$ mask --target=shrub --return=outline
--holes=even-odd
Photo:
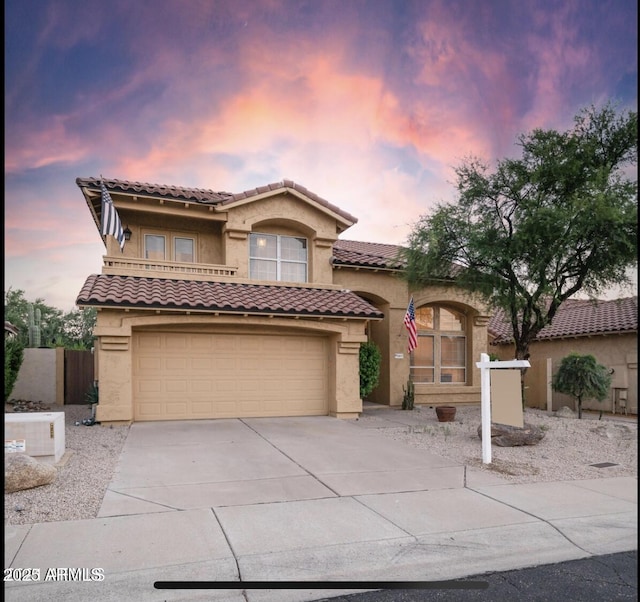
[[[363,399],[373,391],[378,384],[379,378],[381,358],[381,354],[379,349],[375,343],[371,341],[361,344],[359,353],[360,397]]]
[[[582,400],[587,399],[595,399],[600,402],[607,398],[611,382],[611,375],[606,367],[597,363],[595,357],[591,355],[581,355],[577,353],[572,353],[562,359],[559,369],[553,378],[552,386],[555,391],[569,395],[577,400],[578,418],[582,418]]]
[[[5,381],[5,402],[7,402],[15,384],[21,364],[23,360],[23,344],[17,339],[9,338],[5,338],[5,369],[4,373]]]

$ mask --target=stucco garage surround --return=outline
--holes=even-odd
[[[104,309],[99,311],[95,333],[97,337],[97,373],[99,382],[100,400],[96,410],[96,419],[103,424],[134,421],[274,416],[328,415],[344,418],[355,418],[363,408],[359,393],[359,347],[366,339],[364,319],[307,319],[300,317],[276,317],[169,313],[160,315],[153,312],[133,310],[127,314],[117,310]]]
[[[133,389],[134,421],[273,416],[324,415],[329,414],[329,364],[328,337],[299,334],[253,334],[166,332],[140,332],[133,335]]]

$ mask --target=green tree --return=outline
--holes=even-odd
[[[381,358],[381,354],[379,349],[375,343],[369,341],[365,343],[361,344],[359,353],[360,395],[362,399],[366,398],[375,388],[378,384],[379,378]]]
[[[611,375],[606,367],[597,363],[595,357],[591,355],[581,355],[577,353],[572,353],[562,359],[559,369],[553,378],[552,385],[555,391],[569,395],[577,401],[578,419],[582,419],[582,401],[586,399],[595,399],[600,402],[608,397],[611,383]]]
[[[637,264],[637,181],[629,179],[625,171],[637,163],[637,113],[616,114],[610,103],[602,109],[583,109],[574,119],[574,126],[566,132],[537,129],[518,138],[523,158],[500,160],[493,174],[480,159],[467,159],[456,169],[458,197],[456,202],[439,204],[432,213],[421,217],[413,228],[405,251],[406,277],[415,286],[449,282],[480,295],[495,309],[502,308],[511,324],[517,359],[528,359],[530,344],[544,327],[550,324],[563,302],[580,291],[594,296],[613,285],[629,285],[630,281],[627,269]]]
[[[77,309],[66,314],[61,310],[46,304],[43,299],[39,298],[32,302],[26,299],[23,290],[9,288],[5,293],[5,320],[9,321],[19,329],[18,339],[25,348],[29,343],[28,329],[29,321],[29,307],[40,310],[41,346],[49,347],[56,346],[63,346],[67,348],[90,349],[93,344],[92,332],[96,319],[96,308]]]
[[[28,343],[28,321],[29,303],[24,297],[24,292],[21,290],[12,290],[10,287],[5,293],[5,305],[4,307],[5,321],[9,321],[12,324],[19,330],[18,339],[25,347]]]
[[[97,309],[93,307],[88,307],[84,308],[79,308],[65,314],[62,319],[62,336],[64,348],[87,349],[91,349],[94,341],[93,330],[96,322],[97,314]]]

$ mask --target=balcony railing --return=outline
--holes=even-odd
[[[175,279],[187,279],[216,280],[228,277],[233,278],[237,276],[237,268],[223,265],[205,264],[150,260],[134,258],[103,256],[103,274],[140,276],[141,277],[167,277]]]

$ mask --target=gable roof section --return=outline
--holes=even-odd
[[[363,267],[367,268],[380,269],[400,270],[404,268],[406,262],[400,255],[402,247],[395,245],[344,240],[339,240],[334,243],[333,250],[333,266]]]
[[[552,323],[541,330],[535,340],[542,340],[621,333],[636,332],[638,327],[637,296],[614,300],[599,300],[595,301],[587,300],[569,299],[561,305]],[[494,313],[488,324],[488,332],[494,337],[493,344],[508,344],[513,342],[513,336],[510,322],[504,311],[500,309]]]
[[[361,318],[368,319],[382,319],[382,313],[351,291],[288,286],[280,286],[219,282],[212,282],[95,274],[87,279],[76,301],[76,305],[126,308],[191,310],[227,313],[243,313],[292,316]]]
[[[231,205],[235,205],[254,200],[268,196],[274,193],[287,192],[291,192],[300,197],[305,197],[323,209],[338,216],[348,226],[357,223],[357,218],[350,214],[340,209],[301,185],[297,184],[291,180],[285,179],[285,180],[242,192],[233,194],[223,200],[221,204],[226,209]]]
[[[288,179],[238,193],[233,193],[208,189],[190,188],[113,179],[91,177],[87,178],[79,178],[75,181],[82,191],[89,190],[98,193],[102,181],[109,192],[133,195],[141,195],[161,199],[171,199],[183,202],[191,202],[213,206],[220,210],[226,210],[235,205],[253,201],[274,194],[285,192],[290,192],[301,198],[305,198],[317,205],[323,210],[335,215],[347,227],[356,223],[357,218],[342,210],[306,188]]]

